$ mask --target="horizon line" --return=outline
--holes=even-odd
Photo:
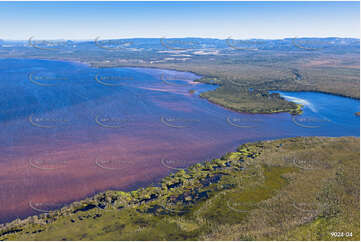
[[[230,38],[233,36],[230,36],[226,38],[204,37],[196,37],[188,36],[186,37],[137,37],[115,38],[102,38],[102,40],[109,40],[130,39],[182,39],[191,38],[204,39],[225,40],[229,39],[238,40],[278,40],[297,39],[312,38],[325,39],[329,38],[348,39],[356,39],[360,40],[360,37],[344,37],[330,36],[324,37],[310,36],[301,36],[278,38],[248,38],[244,39],[240,38]],[[52,38],[46,39],[34,39],[35,41],[37,40],[62,41],[93,41],[101,37],[99,36],[96,37],[91,39],[72,39],[58,38],[50,39]],[[28,37],[30,38],[24,39],[10,39],[0,38],[0,40],[5,41],[28,41],[33,38],[35,37],[33,36]]]

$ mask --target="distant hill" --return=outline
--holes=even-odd
[[[321,38],[309,38],[305,37],[299,38],[290,38],[270,40],[271,39],[250,39],[244,40],[234,39],[230,37],[226,39],[200,38],[140,38],[118,39],[103,39],[99,38],[93,40],[85,41],[59,40],[37,40],[34,38],[31,39],[34,45],[45,47],[48,45],[52,47],[60,47],[70,49],[98,48],[102,46],[112,48],[133,49],[131,48],[150,50],[163,50],[167,49],[180,50],[213,49],[227,49],[231,48],[243,50],[296,50],[323,50],[327,51],[331,50],[338,51],[359,51],[360,45],[360,40],[355,38],[339,38],[335,37]],[[11,40],[0,40],[0,47],[31,47],[28,40],[21,40],[17,41]]]

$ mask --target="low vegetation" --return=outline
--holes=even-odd
[[[269,90],[292,91],[313,91],[333,94],[360,99],[360,39],[338,38],[311,38],[272,40],[252,40],[248,41],[195,38],[173,39],[153,39],[142,38],[138,39],[101,41],[102,44],[110,45],[111,49],[101,48],[92,41],[88,42],[75,42],[69,41],[56,51],[43,51],[21,43],[6,43],[15,46],[10,48],[0,47],[0,58],[29,58],[79,61],[87,63],[95,67],[143,67],[160,68],[194,72],[202,76],[199,81],[207,83],[217,84],[221,86],[214,91],[205,93],[201,96],[212,102],[240,112],[259,113],[289,112],[293,114],[300,113],[299,106],[268,93]],[[186,44],[174,49],[169,46]],[[132,46],[125,46],[119,43],[130,43]]]
[[[349,137],[334,138],[312,137],[301,137],[259,142],[241,145],[235,152],[228,153],[222,157],[194,165],[185,170],[179,170],[163,179],[159,184],[129,192],[117,191],[107,191],[81,201],[73,203],[61,209],[4,224],[0,228],[0,240],[7,240],[359,240],[360,217],[359,210],[360,185],[359,168],[359,138]]]
[[[271,90],[288,91],[303,91],[320,92],[359,99],[360,85],[359,53],[326,53],[322,51],[314,51],[300,50],[296,51],[278,50],[260,51],[235,51],[223,54],[201,56],[193,55],[187,61],[181,62],[168,61],[164,63],[142,62],[142,63],[110,61],[106,63],[102,61],[91,61],[92,65],[99,67],[111,67],[128,66],[151,67],[193,72],[203,76],[197,81],[210,84],[219,84],[221,88],[202,94],[203,97],[214,103],[239,112],[262,113],[289,112],[293,114],[300,114],[299,107],[293,103],[271,95],[267,92]]]
[[[296,104],[292,102],[289,102],[284,99],[277,93],[268,94],[268,91],[255,90],[251,88],[242,88],[235,86],[225,85],[213,91],[206,92],[201,94],[200,96],[207,99],[211,102],[236,111],[250,113],[269,113],[288,112],[292,114],[298,114],[302,113],[302,105]]]

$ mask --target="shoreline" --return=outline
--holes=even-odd
[[[216,103],[214,103],[207,99],[207,101],[213,104],[214,105],[216,105],[228,110],[239,113],[252,114],[273,114],[271,113],[254,113],[240,112],[236,110],[234,110],[224,107],[223,106]],[[131,68],[139,68],[152,69],[163,70],[167,70],[169,69],[164,69],[156,67],[151,68],[149,67],[136,67],[128,66]],[[72,62],[77,63],[84,64],[89,66],[89,63],[86,63],[78,61],[72,61],[64,60],[64,62]],[[96,192],[93,194],[97,194],[103,191],[98,191],[100,192]],[[94,195],[90,195],[85,198],[87,198],[92,196]],[[197,75],[199,75],[192,72],[188,72]],[[144,185],[140,185],[140,187],[144,187]],[[118,68],[116,67],[108,67],[111,68]],[[35,59],[33,58],[26,58],[29,59]],[[185,71],[179,71],[182,72],[187,72]],[[36,59],[34,60],[38,60],[40,59]],[[174,71],[178,71],[180,70],[176,70]],[[284,112],[280,112],[278,113],[282,113]],[[132,190],[131,188],[128,190]],[[126,191],[129,189],[125,189]],[[158,179],[161,178],[160,176]],[[122,68],[124,67],[119,67]],[[198,97],[201,98],[203,97]],[[48,60],[47,58],[46,60]],[[51,61],[53,61],[52,59]],[[124,68],[126,68],[125,66]],[[285,113],[287,113],[286,111]],[[275,112],[274,114],[276,114]]]
[[[288,183],[278,179],[278,175],[289,173],[299,176],[310,175],[307,170],[303,170],[302,163],[287,163],[287,160],[281,161],[279,165],[268,162],[261,162],[265,156],[274,159],[271,154],[286,153],[295,145],[306,145],[315,150],[311,151],[319,154],[318,149],[332,149],[334,143],[345,142],[345,147],[349,142],[353,142],[353,149],[358,149],[359,137],[348,136],[332,137],[313,136],[307,138],[307,143],[299,143],[306,142],[305,137],[294,137],[251,142],[238,146],[235,150],[209,162],[205,161],[192,165],[184,171],[178,171],[162,178],[160,186],[152,185],[128,192],[117,190],[107,190],[88,198],[76,201],[61,208],[23,219],[14,220],[8,223],[0,224],[0,238],[7,240],[13,240],[29,233],[35,236],[47,235],[51,236],[52,231],[46,230],[50,226],[58,226],[65,222],[70,226],[82,226],[84,220],[97,224],[102,223],[101,221],[110,219],[109,223],[115,223],[110,217],[125,216],[130,213],[144,219],[151,217],[157,221],[165,216],[177,216],[194,211],[207,204],[208,199],[214,200],[223,193],[233,193],[237,191],[237,187],[230,188],[224,187],[229,183],[227,179],[235,179],[237,185],[244,175],[246,179],[254,176],[252,172],[255,164],[263,175],[257,173],[256,181],[252,180],[241,187],[250,186],[252,191],[256,194],[260,192],[253,182],[263,179],[282,184],[276,191],[285,191]],[[168,204],[164,199],[179,194],[189,194],[189,185],[184,184],[189,179],[194,184],[197,196],[193,198],[191,205]],[[233,213],[238,210],[236,201],[226,200],[232,202],[226,204],[236,218],[243,213]],[[108,197],[125,205],[118,207],[110,201]],[[180,181],[183,181],[181,186],[176,186],[171,191],[163,186],[172,187]],[[72,234],[72,230],[67,227],[57,227],[61,232],[65,229]],[[207,181],[207,184],[200,183],[203,188],[198,191],[199,181]],[[262,199],[271,199],[275,194],[271,193]],[[221,177],[227,178],[224,182],[216,177],[224,172]],[[329,169],[330,164],[326,164],[318,169]],[[333,159],[331,164],[337,166],[338,159]],[[204,189],[211,194],[202,197]],[[248,192],[244,194],[240,191],[241,196],[247,196]],[[344,160],[350,157],[345,153]],[[207,177],[217,179],[208,181]],[[302,178],[300,185],[307,189],[303,184]],[[227,207],[224,207],[223,213],[227,211]],[[100,217],[100,221],[92,220]],[[268,181],[262,184],[268,185]],[[212,170],[206,167],[213,167]],[[205,209],[210,209],[207,205]],[[59,236],[69,236],[60,234]],[[305,199],[313,199],[308,197]]]
[[[22,221],[30,218],[35,216],[40,217],[45,214],[45,215],[59,211],[72,205],[78,203],[85,201],[92,200],[96,197],[102,194],[106,194],[108,192],[116,192],[131,193],[139,190],[146,189],[150,187],[157,187],[161,186],[161,182],[179,171],[170,171],[168,175],[164,176],[160,176],[149,182],[139,182],[136,184],[131,185],[124,189],[120,189],[112,187],[104,190],[95,191],[82,198],[78,199],[69,200],[68,202],[64,202],[61,207],[52,209],[46,212],[39,212],[34,215],[28,215],[21,219],[18,214],[15,219],[7,220],[4,222],[0,223],[0,229],[7,226],[15,221],[20,220]],[[357,136],[297,136],[291,137],[277,137],[273,139],[267,139],[259,141],[251,142],[240,143],[233,151],[226,152],[222,157],[218,157],[214,158],[210,161],[206,160],[192,164],[182,169],[186,172],[192,167],[200,165],[202,166],[209,162],[220,159],[229,155],[235,153],[242,147],[247,146],[251,146],[258,143],[281,142],[287,140],[306,138],[331,139],[337,139],[352,138],[361,139]]]
[[[42,60],[53,61],[72,62],[74,63],[87,65],[88,67],[95,68],[140,68],[149,69],[166,70],[182,72],[190,73],[199,76],[200,78],[193,80],[195,82],[203,77],[207,77],[201,74],[193,71],[187,70],[181,70],[176,68],[168,67],[166,68],[153,66],[135,65],[129,65],[107,66],[97,66],[93,64],[90,62],[79,60],[68,59],[48,58],[37,58],[15,57],[8,57],[4,58],[0,57],[0,59],[21,59]],[[275,90],[271,89],[268,91],[275,91],[296,92],[308,92],[321,93],[331,95],[348,98],[355,100],[361,100],[361,97],[355,97],[342,94],[329,92],[325,91],[301,90],[296,90],[298,91],[287,89],[281,89]],[[217,84],[204,83],[204,84],[215,85],[221,85]],[[207,78],[218,78],[216,77],[209,77]],[[251,114],[255,114],[253,113],[248,113]],[[198,83],[202,83],[204,82],[200,82]],[[241,112],[244,113],[246,112]],[[261,114],[263,113],[258,113]]]
[[[138,65],[134,65],[106,66],[105,67],[99,66],[94,66],[92,63],[84,62],[90,65],[89,66],[96,68],[123,68],[121,67],[128,68],[126,67],[135,68],[147,68],[151,69],[168,70],[191,73],[195,75],[207,78],[219,78],[217,77],[209,77],[193,71],[187,70],[181,70],[176,68],[168,67],[167,68],[151,66]],[[321,91],[301,90],[296,90],[298,91],[287,89],[270,90],[268,91],[274,91],[303,92],[311,92],[327,94],[337,96],[348,98],[352,99],[359,100],[361,99],[361,97],[355,97],[342,94],[329,92],[325,91]],[[220,84],[216,84],[206,83],[205,84],[214,85],[218,85]],[[197,79],[198,80],[202,78]],[[199,83],[204,83],[202,82],[201,82]]]
[[[81,199],[72,200],[68,202],[64,202],[64,205],[57,209],[50,210],[47,212],[40,212],[35,215],[31,215],[27,216],[22,219],[20,219],[18,215],[17,217],[16,215],[17,219],[13,219],[6,222],[0,223],[0,227],[5,226],[18,219],[23,220],[24,220],[33,216],[40,216],[43,214],[47,214],[52,212],[61,210],[63,208],[67,207],[72,204],[75,203],[94,198],[95,197],[100,194],[107,193],[105,192],[112,191],[131,192],[140,189],[150,187],[153,182],[148,183],[150,184],[144,185],[140,185],[137,189],[133,188],[118,190],[120,189],[111,188],[101,191],[96,191],[86,196]],[[299,138],[297,137],[291,137],[289,138],[283,138],[279,139],[279,138],[263,140],[259,142],[267,142],[293,138]],[[199,164],[201,165],[208,161],[201,161],[189,166],[183,169],[186,171],[192,166]],[[162,180],[170,175],[174,172],[170,172],[170,174],[166,176],[160,177],[156,179]],[[239,144],[238,147],[244,145],[256,143],[258,142],[251,142],[249,143]],[[237,151],[237,148],[233,151],[228,152],[228,153],[232,153]],[[159,182],[158,182],[153,185],[157,186],[161,183]],[[222,157],[218,157],[216,158],[212,158],[215,159],[219,159]],[[317,137],[315,136],[309,136],[312,137]],[[342,138],[340,137],[335,137],[337,138]],[[345,136],[348,137],[350,136]],[[227,154],[226,152],[225,155]]]

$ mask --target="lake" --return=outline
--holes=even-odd
[[[303,92],[278,92],[287,99],[304,105],[304,114],[294,117],[288,113],[272,114],[244,114],[231,111],[210,103],[206,100],[199,97],[199,93],[215,89],[216,86],[192,82],[200,77],[192,73],[146,68],[93,68],[81,63],[57,61],[22,59],[0,59],[0,66],[0,222],[8,221],[17,217],[21,218],[60,207],[65,204],[108,189],[132,189],[158,181],[161,177],[197,162],[218,157],[234,149],[241,144],[248,142],[298,136],[360,136],[359,118],[354,113],[360,111],[359,100],[319,93]]]

